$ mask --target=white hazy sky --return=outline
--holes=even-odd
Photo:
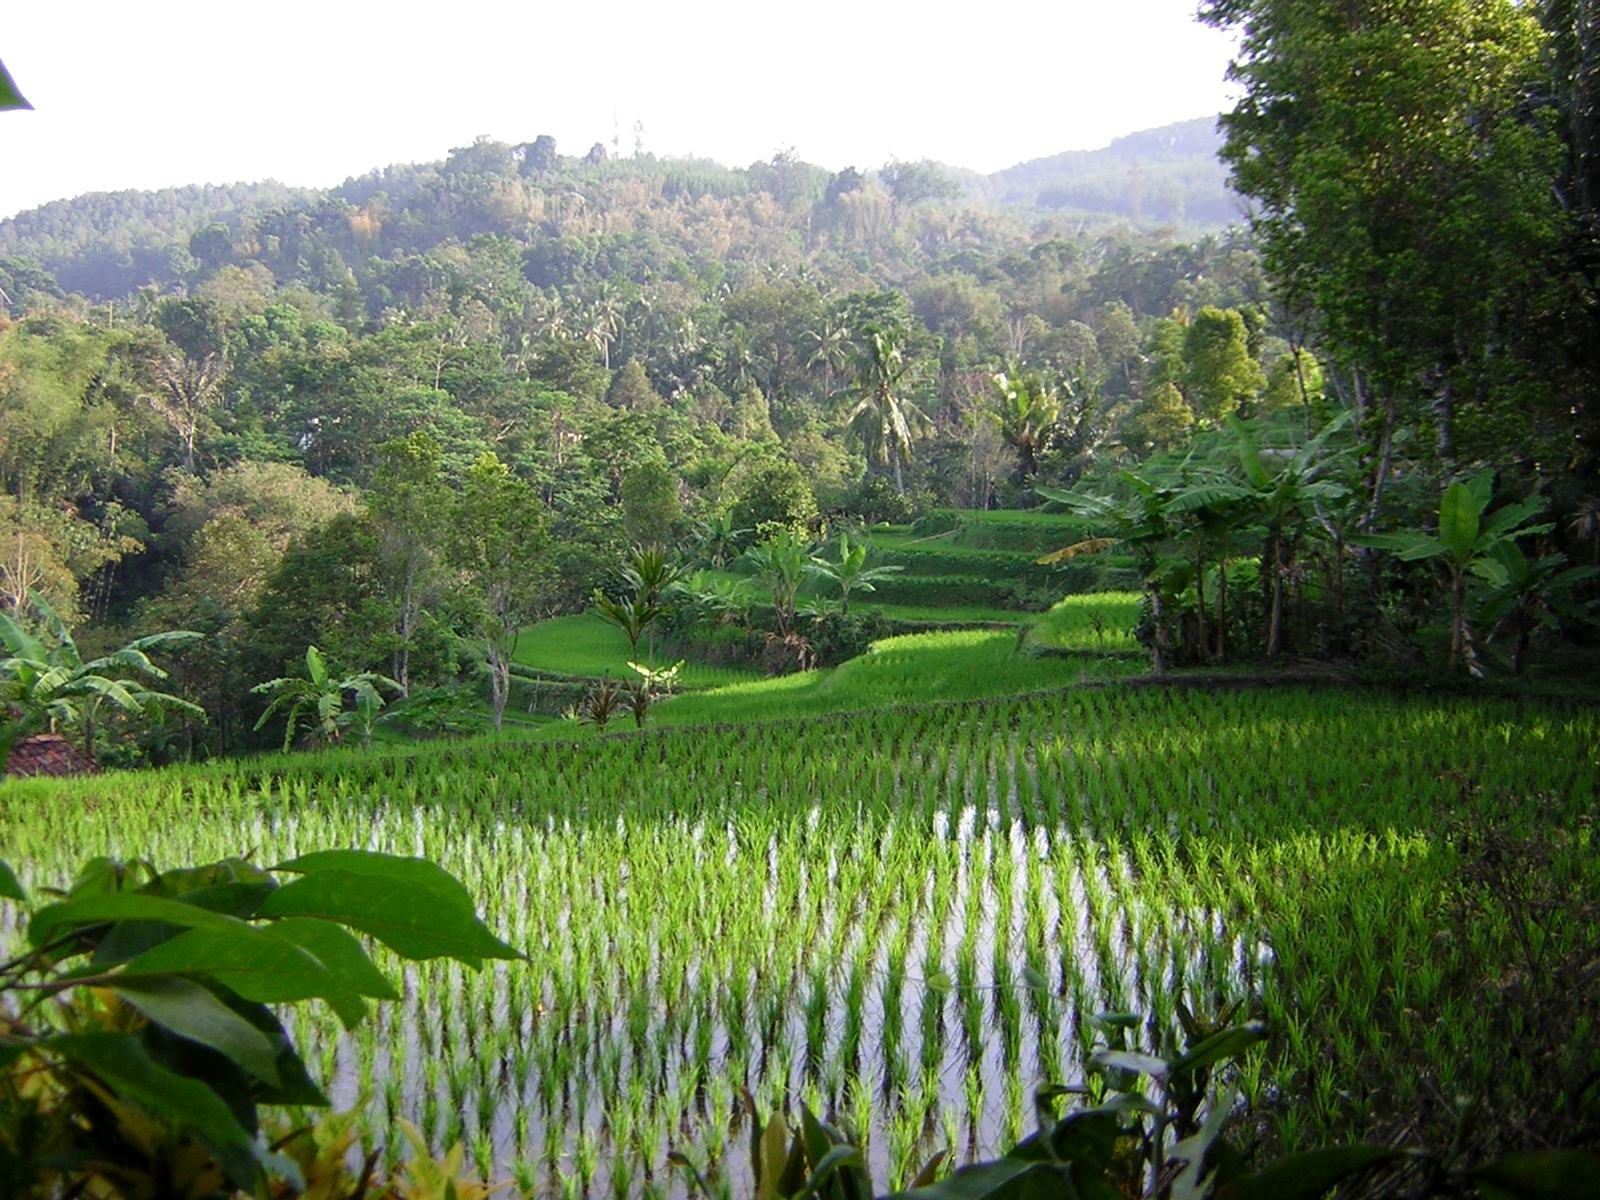
[[[626,154],[640,121],[645,149],[662,154],[697,153],[739,166],[786,148],[831,168],[927,157],[986,171],[1062,150],[1097,147],[1126,132],[1221,110],[1230,41],[1193,21],[1196,0],[988,0],[958,4],[893,0],[644,0],[434,4],[288,0],[262,5],[232,0],[59,0],[15,6],[0,26],[0,56],[37,111],[0,115],[0,216],[83,191],[271,178],[298,185],[328,185],[387,163],[433,159],[481,134],[513,142],[550,132],[566,154],[619,134]]]

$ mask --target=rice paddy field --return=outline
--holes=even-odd
[[[1311,1146],[1432,1105],[1436,1098],[1534,1082],[1491,1002],[1525,933],[1504,909],[1457,920],[1468,851],[1457,834],[1465,821],[1541,836],[1550,882],[1593,896],[1600,887],[1595,828],[1600,712],[1541,702],[1288,687],[1209,690],[1112,684],[1035,695],[565,740],[444,743],[393,754],[317,753],[66,782],[13,782],[0,789],[0,851],[31,886],[61,884],[84,855],[112,853],[176,865],[247,852],[267,863],[316,848],[356,846],[431,857],[468,883],[492,927],[528,956],[475,974],[449,964],[403,968],[404,998],[350,1033],[314,1012],[299,1021],[338,1103],[359,1111],[366,1144],[389,1152],[396,1118],[413,1120],[435,1147],[465,1143],[482,1174],[526,1195],[683,1195],[667,1153],[685,1153],[727,1195],[751,1194],[741,1093],[748,1088],[765,1111],[807,1102],[862,1140],[880,1187],[902,1186],[935,1149],[952,1148],[955,1164],[995,1152],[1031,1126],[1036,1083],[1077,1080],[1101,1010],[1141,1013],[1138,1041],[1153,1051],[1174,1034],[1178,1002],[1211,1013],[1237,1002],[1271,1021],[1274,1036],[1237,1066],[1234,1083],[1277,1144]],[[1538,936],[1547,952],[1595,934],[1592,917],[1575,908],[1546,913]]]
[[[555,677],[635,679],[636,675],[628,666],[630,651],[625,634],[592,612],[548,619],[521,631],[514,654],[515,663]],[[687,688],[713,687],[753,677],[759,673],[753,668],[718,666],[688,662],[681,671],[680,683]],[[645,658],[645,646],[641,644],[639,658]]]

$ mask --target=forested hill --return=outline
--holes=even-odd
[[[878,169],[833,172],[783,155],[736,170],[706,160],[609,156],[601,143],[580,155],[562,154],[548,137],[517,145],[480,140],[435,163],[396,165],[326,189],[292,188],[274,181],[88,194],[43,205],[0,222],[0,284],[16,309],[22,293],[81,294],[97,301],[130,295],[143,286],[179,287],[207,267],[207,255],[244,267],[258,262],[281,283],[299,281],[318,291],[332,290],[368,259],[424,254],[444,242],[494,234],[534,244],[551,237],[653,233],[670,239],[685,226],[721,228],[725,245],[771,262],[774,248],[850,230],[868,240],[906,224],[901,218],[909,209],[952,210],[975,205],[1028,210],[1018,220],[1053,214],[1067,222],[1154,228],[1169,226],[1191,234],[1222,227],[1238,217],[1216,153],[1214,118],[1201,119],[1125,136],[1102,150],[1073,152],[1024,163],[988,176],[928,162],[890,163]]]
[[[982,179],[978,194],[1001,205],[1040,208],[1090,216],[1114,216],[1136,221],[1153,221],[1202,228],[1217,228],[1239,220],[1238,200],[1227,187],[1226,170],[1217,157],[1221,142],[1215,117],[1205,117],[1126,135],[1100,150],[1068,152],[1015,165]]]

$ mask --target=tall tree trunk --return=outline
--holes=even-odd
[[[409,654],[415,623],[416,608],[415,593],[415,564],[408,562],[403,579],[399,618],[399,631],[400,640],[393,657],[394,680],[399,686],[401,698],[409,698]]]
[[[893,453],[893,465],[894,477],[897,494],[904,496],[904,487],[902,471],[901,458],[898,453]]]
[[[1378,453],[1370,490],[1370,501],[1358,527],[1364,532],[1370,531],[1376,523],[1381,510],[1382,498],[1392,461],[1393,435],[1396,413],[1396,403],[1391,395],[1386,404],[1382,427],[1379,434]]]
[[[1151,598],[1151,611],[1154,628],[1152,640],[1152,671],[1157,674],[1164,674],[1168,666],[1168,645],[1164,601],[1158,587],[1150,586],[1148,590]]]
[[[1456,570],[1453,574],[1451,590],[1451,637],[1449,657],[1449,666],[1453,671],[1469,653],[1465,611],[1465,570]]]
[[[1198,546],[1195,555],[1195,583],[1197,600],[1198,640],[1201,657],[1209,657],[1207,625],[1207,614],[1205,597],[1204,560]]]
[[[1219,560],[1219,581],[1218,614],[1216,625],[1215,655],[1219,660],[1225,658],[1227,582],[1227,559],[1224,557]]]
[[[1453,434],[1454,412],[1454,396],[1451,384],[1447,378],[1441,384],[1431,406],[1436,425],[1436,452],[1447,472],[1453,469],[1455,458],[1455,447]]]
[[[491,681],[491,698],[493,717],[493,728],[497,734],[502,730],[503,714],[509,698],[509,664],[503,655],[496,648],[491,648],[490,657]]]
[[[1281,647],[1283,573],[1283,535],[1280,529],[1274,527],[1269,534],[1269,552],[1264,565],[1268,572],[1268,619],[1266,641],[1266,654],[1268,658],[1276,657]]]

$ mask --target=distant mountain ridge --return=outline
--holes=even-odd
[[[1223,141],[1215,117],[1203,117],[1126,135],[1097,150],[1070,151],[1017,164],[984,177],[978,195],[989,202],[1005,206],[1081,212],[1085,214],[1210,227],[1225,225],[1239,220],[1238,201],[1227,185],[1227,170],[1217,156]]]
[[[92,193],[50,202],[0,221],[0,287],[28,276],[33,286],[105,299],[130,294],[146,284],[168,285],[194,270],[190,238],[216,222],[234,231],[253,221],[279,245],[297,242],[304,224],[341,226],[346,219],[334,211],[380,204],[394,232],[416,224],[418,237],[388,249],[424,251],[430,243],[424,229],[464,239],[478,232],[503,232],[496,196],[509,176],[560,192],[608,177],[631,176],[648,182],[642,204],[767,192],[786,209],[821,201],[831,173],[810,164],[772,162],[734,169],[701,159],[657,158],[552,157],[551,165],[533,167],[534,143],[515,146],[479,141],[433,163],[397,164],[324,188],[291,187],[273,180]],[[1020,210],[1101,224],[1118,221],[1145,227],[1169,227],[1188,236],[1238,222],[1239,208],[1217,155],[1221,139],[1212,116],[1128,134],[1097,150],[1073,151],[1023,162],[988,175],[943,164],[926,164],[945,175],[956,200],[991,208]],[[36,268],[42,268],[51,282],[38,280]]]

